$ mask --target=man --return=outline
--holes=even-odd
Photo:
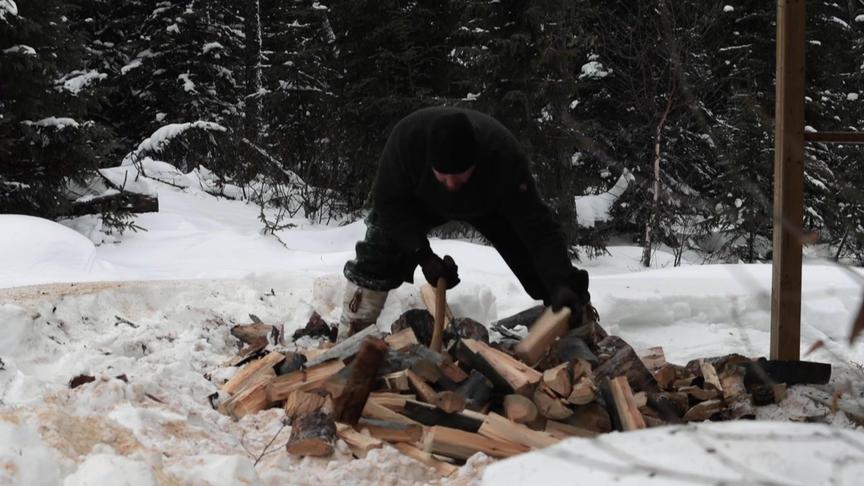
[[[529,170],[529,163],[516,138],[501,124],[490,116],[471,110],[447,107],[422,108],[402,119],[394,128],[385,146],[371,193],[372,207],[367,219],[366,238],[356,244],[356,258],[345,265],[347,283],[339,332],[341,339],[375,323],[383,307],[388,292],[405,282],[412,282],[415,267],[419,264],[428,283],[435,286],[439,278],[445,278],[448,289],[460,283],[457,266],[450,256],[442,258],[432,252],[427,237],[429,230],[452,219],[467,222],[492,243],[530,296],[557,310],[564,306],[571,307],[578,319],[589,300],[587,272],[574,268],[569,259],[564,234],[549,208],[540,198]]]

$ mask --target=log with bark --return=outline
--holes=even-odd
[[[469,339],[464,339],[459,342],[469,353],[465,353],[468,361],[463,361],[460,356],[460,362],[465,362],[485,375],[497,386],[503,382],[504,388],[519,394],[527,395],[531,394],[536,386],[542,379],[542,374],[532,368],[508,355],[487,345],[482,342]]]
[[[374,384],[378,370],[384,362],[388,347],[383,340],[371,337],[367,337],[360,345],[357,354],[350,367],[350,377],[342,394],[333,398],[334,416],[338,422],[353,425],[357,423],[361,416],[364,407]]]
[[[632,348],[622,339],[616,336],[609,336],[598,343],[599,353],[608,357],[604,360],[600,357],[602,363],[592,371],[595,382],[599,383],[606,379],[613,379],[623,374],[634,391],[654,392],[658,391],[657,383],[653,376]]]
[[[318,410],[297,418],[292,425],[290,437],[286,447],[290,454],[302,456],[314,456],[318,457],[331,455],[334,449],[336,430],[336,426],[331,413],[327,410]]]
[[[466,460],[478,452],[482,452],[492,457],[501,458],[509,457],[529,451],[529,448],[512,442],[494,439],[462,430],[440,426],[432,426],[426,434],[424,441],[424,450],[431,453],[462,460]]]

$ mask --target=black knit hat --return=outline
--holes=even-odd
[[[458,174],[464,172],[476,164],[476,141],[473,127],[467,115],[461,112],[455,112],[440,116],[431,123],[427,143],[427,153],[434,169],[441,173],[452,174]]]

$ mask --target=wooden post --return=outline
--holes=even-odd
[[[770,354],[773,359],[798,360],[800,355],[800,334],[802,247],[800,235],[803,222],[803,191],[805,80],[805,0],[778,0],[777,21],[775,141],[774,184],[773,261],[771,330],[771,347]]]

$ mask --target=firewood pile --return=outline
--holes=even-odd
[[[705,420],[755,419],[755,407],[782,401],[787,386],[799,383],[827,383],[831,366],[819,363],[756,360],[735,354],[691,361],[685,365],[666,363],[662,348],[653,348],[640,355],[620,337],[609,335],[587,312],[580,327],[571,330],[569,309],[557,313],[538,307],[493,324],[506,337],[492,344],[486,327],[474,321],[448,315],[441,353],[430,349],[435,301],[426,287],[423,293],[428,310],[410,309],[392,324],[390,334],[372,326],[334,345],[331,327],[316,315],[293,337],[320,336],[324,344],[314,349],[280,350],[278,328],[261,323],[237,326],[231,332],[247,345],[230,364],[242,367],[221,388],[226,399],[217,405],[220,411],[237,419],[273,407],[281,407],[292,427],[286,451],[298,456],[326,456],[332,454],[337,439],[343,440],[358,458],[387,443],[405,454],[432,467],[444,476],[452,474],[459,465],[478,451],[500,459],[544,447],[570,437],[592,437],[615,430],[622,431]],[[506,330],[522,323],[531,329],[522,339]]]

